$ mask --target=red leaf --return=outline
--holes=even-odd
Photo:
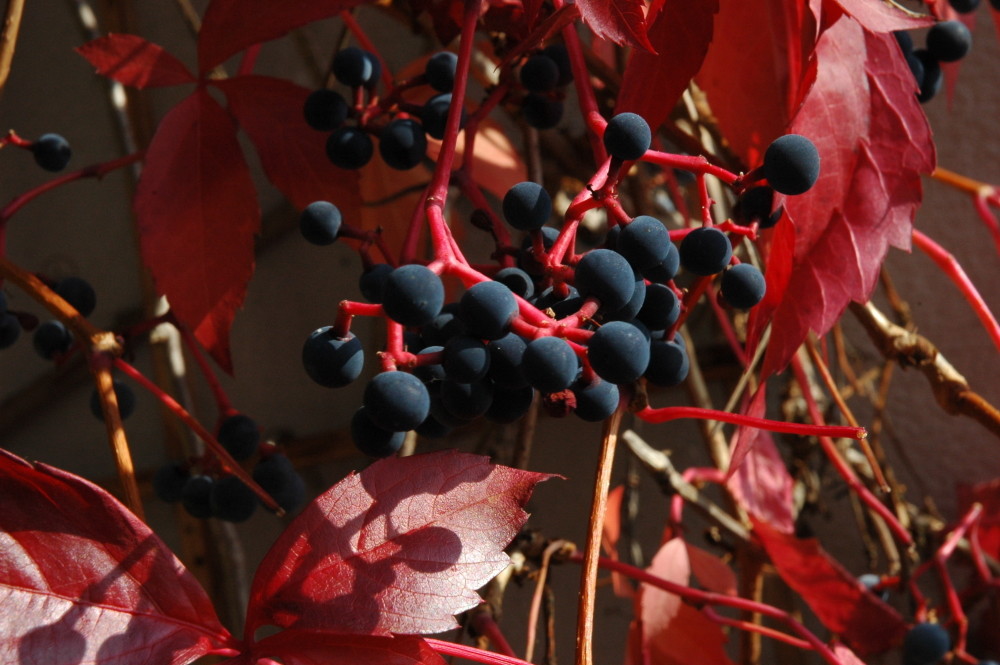
[[[731,474],[727,481],[727,486],[735,499],[748,513],[760,520],[765,521],[778,531],[790,534],[794,532],[793,481],[769,432],[758,428],[740,427],[736,435],[732,448],[730,467]],[[766,402],[762,383],[744,413],[756,417],[764,417]],[[736,470],[731,472],[735,464]]]
[[[760,0],[756,2],[723,2],[714,20],[712,45],[695,80],[706,94],[714,115],[732,150],[749,166],[757,164],[766,148],[773,139],[785,132],[801,101],[803,91],[808,89],[814,72],[808,67],[808,57],[814,46],[816,23],[807,3],[781,0]]]
[[[890,245],[908,250],[913,216],[922,198],[920,175],[930,171],[934,164],[934,149],[927,120],[915,97],[915,82],[892,34],[868,33],[844,15],[822,34],[816,48],[817,78],[790,130],[814,139],[822,159],[820,179],[808,193],[785,199],[784,206],[796,229],[793,267],[788,286],[775,310],[761,310],[756,316],[772,319],[772,336],[761,372],[765,375],[782,370],[810,330],[826,333],[851,301],[865,302],[870,294]],[[864,75],[867,85],[856,83]]]
[[[730,595],[737,595],[737,578],[732,569],[718,557],[707,551],[686,542],[687,554],[691,571],[701,586],[710,591]]]
[[[207,72],[231,56],[252,45],[278,38],[293,29],[311,22],[331,16],[372,0],[313,0],[309,2],[275,2],[271,0],[213,0],[205,12],[198,40],[198,56],[200,72]]]
[[[196,82],[195,78],[179,60],[161,47],[135,35],[125,34],[110,34],[78,47],[76,51],[94,65],[98,72],[123,84],[139,88],[169,86]]]
[[[651,52],[656,52],[646,33],[647,29],[642,0],[579,0],[575,3],[579,6],[582,19],[597,36],[623,46],[628,45],[641,48]]]
[[[333,166],[325,153],[326,133],[311,129],[303,120],[302,109],[309,90],[287,81],[266,76],[239,76],[212,82],[226,93],[229,108],[240,127],[253,141],[268,179],[280,189],[296,208],[301,209],[318,200],[327,200],[335,203],[349,221],[356,219],[360,204],[357,171],[346,171]]]
[[[618,543],[621,533],[621,517],[625,486],[621,485],[609,490],[608,495],[605,517],[602,528],[602,536],[601,541],[603,550],[608,557],[614,560],[619,560]],[[634,596],[634,591],[626,576],[614,570],[611,574],[613,589],[616,595],[623,598],[630,598]]]
[[[140,662],[164,665],[183,665],[212,651],[233,647],[234,640],[221,625],[204,590],[157,536],[143,523],[104,490],[72,474],[40,464],[34,466],[4,451],[0,451],[0,568],[0,606],[6,608],[0,627],[0,663],[97,663],[115,665]]]
[[[645,657],[637,663],[648,662],[666,665],[732,665],[725,652],[726,637],[719,625],[707,617],[700,610],[683,603],[680,597],[647,584],[642,584],[637,599],[637,614],[642,633],[642,649]],[[688,585],[691,570],[686,545],[681,538],[673,538],[662,546],[654,558],[648,571],[656,576],[680,584]]]
[[[842,665],[866,665],[851,649],[841,643],[835,643],[832,647],[834,654]]]
[[[979,523],[978,535],[980,543],[985,553],[995,558],[1000,558],[1000,478],[970,486],[963,484],[958,485],[958,497],[959,513],[964,514],[971,508],[972,504],[977,502],[982,504],[983,510]]]
[[[823,550],[816,539],[798,539],[792,534],[782,533],[765,522],[752,516],[754,535],[758,538],[784,581],[801,596],[820,620],[829,630],[838,634],[855,650],[863,654],[879,652],[900,642],[907,626],[898,612],[867,591],[861,583]]]
[[[199,341],[225,369],[230,370],[228,336],[234,314],[242,302],[254,267],[253,238],[259,226],[257,195],[236,137],[236,128],[228,114],[204,89],[199,89],[164,116],[147,152],[145,168],[139,181],[135,199],[143,261],[152,272],[158,291],[166,295],[176,316],[193,330]]]
[[[260,564],[253,583],[247,622],[251,633],[264,624],[341,633],[378,635],[439,632],[457,626],[453,615],[479,603],[476,590],[501,571],[509,561],[503,550],[527,518],[522,508],[537,483],[552,476],[492,465],[487,458],[449,451],[409,457],[382,459],[357,475],[351,475],[320,496],[287,528]]]
[[[718,0],[695,2],[688,0],[667,0],[651,25],[648,36],[656,53],[634,50],[626,68],[615,112],[631,111],[642,115],[653,128],[659,127],[666,119],[692,78],[701,66],[712,40],[714,15],[719,9]],[[657,94],[649,94],[654,89]]]
[[[934,17],[913,12],[897,4],[883,1],[861,0],[835,0],[842,10],[853,18],[867,30],[873,32],[890,32],[900,30],[910,30],[929,26],[935,23]]]
[[[444,659],[421,638],[409,636],[383,637],[356,635],[323,634],[311,631],[286,630],[264,639],[253,646],[254,664],[258,658],[272,658],[285,665],[357,665],[361,663],[377,663],[381,665],[445,665]]]

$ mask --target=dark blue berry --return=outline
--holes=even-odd
[[[603,137],[604,144],[609,153],[618,160],[628,161],[638,159],[648,150],[652,140],[651,131],[648,124],[644,118],[638,114],[626,112],[615,115],[609,121]]]
[[[38,138],[31,146],[35,161],[42,168],[48,171],[55,172],[63,170],[67,165],[71,157],[71,147],[67,140],[59,134],[47,133]]]
[[[333,132],[326,142],[326,153],[331,162],[337,167],[348,170],[359,169],[367,164],[371,159],[374,153],[374,145],[370,137],[363,131],[355,127],[341,127]]]
[[[333,204],[327,201],[315,201],[307,206],[299,216],[299,228],[303,237],[312,244],[323,246],[334,243],[337,239],[342,222],[342,216],[340,210]]]
[[[796,134],[786,134],[774,140],[768,147],[765,153],[763,163],[763,171],[769,185],[779,192],[788,195],[797,195],[806,192],[815,184],[820,172],[820,155],[814,144],[806,137]]]

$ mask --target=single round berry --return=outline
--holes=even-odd
[[[240,461],[248,459],[256,453],[261,439],[260,429],[256,421],[244,414],[235,414],[228,417],[220,424],[217,436],[218,441],[234,459]]]
[[[458,315],[464,323],[470,335],[488,340],[497,339],[507,334],[514,319],[518,314],[518,303],[510,289],[499,281],[484,281],[471,286],[462,296],[459,302]]]
[[[923,74],[917,81],[919,89],[917,98],[920,103],[926,103],[936,96],[943,84],[943,73],[939,61],[925,49],[918,49],[913,52],[913,57],[921,66]]]
[[[299,216],[299,228],[303,237],[312,244],[323,246],[334,243],[337,239],[342,222],[342,216],[340,210],[333,204],[327,201],[315,201],[307,206]]]
[[[786,134],[774,140],[768,147],[764,156],[763,171],[769,185],[779,192],[788,195],[797,195],[806,192],[815,184],[820,172],[820,155],[814,144],[806,137],[796,134]]]
[[[355,412],[350,424],[351,435],[356,447],[365,455],[378,458],[387,457],[398,452],[404,442],[406,433],[402,431],[390,431],[377,426],[369,417],[365,407],[361,407]]]
[[[563,103],[540,94],[532,93],[526,95],[522,103],[522,110],[526,124],[540,130],[550,129],[556,126],[562,118],[563,112]]]
[[[585,254],[576,267],[575,276],[575,285],[582,297],[587,298],[594,297],[600,301],[602,310],[606,312],[613,312],[622,308],[630,301],[635,289],[635,278],[633,269],[622,255],[608,249],[595,249]]]
[[[345,85],[353,87],[365,85],[377,77],[378,73],[374,70],[378,61],[361,48],[351,46],[341,50],[335,55],[332,65],[333,72],[338,81]]]
[[[236,476],[225,476],[215,481],[212,486],[210,494],[210,506],[213,516],[228,522],[243,522],[250,518],[255,511],[258,502],[255,493]]]
[[[393,120],[383,129],[379,136],[379,153],[387,165],[398,170],[408,170],[418,165],[427,153],[427,140],[422,126],[414,120],[406,118]]]
[[[628,161],[638,159],[649,149],[652,137],[650,127],[644,118],[638,114],[626,112],[615,115],[609,121],[604,134],[603,140],[605,147],[612,156],[619,160]]]
[[[685,348],[680,342],[681,337],[677,336],[676,341],[653,340],[650,344],[650,360],[644,375],[649,382],[659,386],[668,387],[676,386],[685,380],[690,368],[690,361]]]
[[[593,335],[587,343],[588,350],[587,355],[591,367],[603,380],[618,384],[630,383],[636,380],[646,371],[650,358],[650,345],[644,334],[636,326],[624,321],[611,321],[600,327]]]
[[[381,303],[386,279],[393,269],[391,265],[384,263],[378,263],[365,268],[359,279],[359,289],[363,297],[371,303]]]
[[[59,134],[47,133],[38,138],[31,146],[35,161],[42,168],[48,171],[55,172],[61,171],[67,166],[72,154],[70,145],[66,139]]]
[[[949,4],[958,14],[967,14],[976,10],[980,3],[980,0],[949,0]]]
[[[699,227],[688,233],[682,241],[679,250],[680,263],[687,271],[700,276],[714,275],[722,271],[729,263],[732,256],[732,246],[728,237],[722,231],[715,227]]]
[[[328,139],[326,145],[326,153],[331,162],[337,167],[349,170],[360,169],[370,161],[374,153],[374,145],[370,137],[363,131],[355,127],[347,126],[335,130]]]
[[[564,44],[560,43],[554,43],[544,48],[542,53],[552,59],[557,65],[559,72],[558,86],[565,86],[572,82],[574,78],[571,63],[568,52]]]
[[[211,477],[204,475],[191,476],[183,487],[181,494],[181,502],[184,508],[191,516],[202,519],[206,519],[212,516],[211,498],[212,486],[214,482]]]
[[[458,59],[457,54],[447,51],[442,51],[436,53],[429,58],[425,66],[425,76],[429,85],[436,90],[443,93],[448,93],[452,91],[456,74]]]
[[[134,411],[136,403],[136,397],[134,392],[130,386],[126,383],[115,380],[113,382],[113,388],[118,406],[119,415],[122,420],[129,418]],[[99,395],[95,388],[91,394],[89,405],[91,413],[99,420],[104,421],[104,416]]]
[[[186,464],[179,462],[171,462],[158,468],[153,477],[152,484],[154,492],[159,499],[167,503],[175,503],[181,500],[183,489],[190,477],[190,472]]]
[[[4,349],[8,348],[14,344],[20,336],[22,328],[19,320],[16,316],[9,312],[3,312],[0,316],[0,349]]]
[[[593,382],[588,385],[575,385],[572,390],[576,400],[575,414],[581,419],[588,422],[600,422],[611,416],[618,407],[620,396],[619,387],[614,383],[595,378]]]
[[[645,302],[636,316],[637,320],[652,330],[663,330],[672,326],[679,317],[681,310],[681,304],[675,292],[670,287],[663,284],[652,284],[647,286]]]
[[[766,282],[764,276],[758,268],[748,263],[740,263],[725,270],[722,275],[720,291],[722,298],[731,306],[738,309],[750,309],[759,303],[764,297],[766,290]]]
[[[292,512],[304,503],[306,494],[305,484],[302,478],[295,470],[290,460],[284,455],[280,453],[272,453],[259,461],[253,468],[252,477],[286,512]]]
[[[955,20],[937,22],[927,33],[926,41],[927,51],[940,62],[955,62],[965,57],[971,49],[972,43],[971,33],[963,22]]]
[[[487,346],[490,353],[488,376],[497,387],[508,389],[518,388],[528,384],[520,367],[528,344],[524,339],[512,332],[503,337],[489,342]]]
[[[346,386],[358,378],[363,368],[364,354],[360,340],[352,333],[348,332],[346,337],[338,337],[330,325],[313,331],[304,343],[302,351],[302,362],[308,376],[319,385],[330,388]]]
[[[491,406],[494,396],[494,390],[491,383],[484,381],[478,381],[469,383],[459,382],[449,379],[442,382],[440,396],[441,404],[452,416],[465,420],[472,420],[485,414]]]
[[[387,371],[374,376],[364,391],[363,404],[371,421],[383,429],[391,431],[407,431],[415,428],[428,416],[430,405],[430,398],[426,387],[416,376],[402,371]]]
[[[666,284],[672,280],[678,271],[680,266],[680,261],[679,252],[677,246],[671,243],[668,248],[667,253],[664,259],[654,266],[642,270],[643,276],[650,281],[655,283]]]
[[[646,215],[641,215],[636,217],[620,231],[616,244],[616,250],[625,257],[636,270],[642,270],[654,267],[665,259],[672,245],[669,234],[665,226],[656,218]]]
[[[384,311],[391,319],[405,326],[421,326],[432,322],[441,310],[444,303],[445,294],[443,285],[438,275],[423,265],[415,264],[407,264],[392,271],[386,279],[382,303]]]
[[[756,221],[761,229],[771,228],[777,224],[781,217],[782,210],[773,211],[774,188],[767,186],[755,186],[742,193],[735,203],[733,210],[733,218],[742,224],[748,225]]]
[[[84,279],[77,277],[68,277],[58,281],[53,290],[84,317],[90,316],[96,307],[96,294],[92,286]]]
[[[950,638],[947,631],[939,624],[935,623],[924,622],[916,624],[908,630],[904,638],[903,647],[903,657],[904,665],[930,665],[940,660],[951,648]]]
[[[439,140],[443,139],[452,102],[452,96],[450,92],[433,96],[425,103],[420,112],[420,119],[424,130],[427,135]],[[460,123],[460,129],[465,126],[467,113],[463,107],[461,112]]]
[[[457,382],[468,383],[479,381],[485,377],[490,367],[491,355],[486,345],[479,339],[465,335],[458,335],[448,340],[444,347],[444,355],[442,365],[447,378]]]
[[[67,352],[73,341],[72,335],[60,321],[52,320],[43,323],[36,328],[33,334],[33,346],[37,354],[48,361]]]
[[[523,354],[521,368],[524,376],[530,385],[543,393],[559,392],[569,387],[576,378],[579,371],[579,361],[572,347],[564,339],[548,336],[532,340],[527,346]]]
[[[308,125],[314,129],[321,131],[332,131],[342,126],[346,120],[349,112],[348,104],[342,95],[335,91],[326,89],[318,89],[309,94],[303,106],[303,115]]]
[[[528,180],[517,184],[507,191],[502,202],[502,207],[504,218],[513,228],[523,231],[530,231],[539,229],[548,221],[552,212],[552,201],[550,195],[540,184]]]
[[[540,93],[550,91],[556,87],[560,78],[559,65],[551,58],[544,54],[540,53],[530,57],[521,68],[519,78],[522,86],[531,92]]]
[[[516,267],[509,267],[499,270],[492,279],[505,285],[512,293],[525,299],[530,299],[534,294],[534,283],[529,274],[525,271]]]

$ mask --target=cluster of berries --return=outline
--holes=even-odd
[[[204,519],[212,517],[231,522],[241,522],[251,518],[259,502],[253,491],[236,476],[221,470],[214,457],[206,455],[196,459],[169,463],[157,469],[152,482],[156,497],[168,503],[180,503],[187,512],[194,517]],[[252,478],[285,510],[290,512],[302,505],[305,499],[305,484],[287,457],[272,446],[261,441],[260,429],[254,420],[242,413],[234,413],[223,419],[217,429],[216,438],[233,458],[239,461],[246,461],[259,453],[260,457],[252,468]]]

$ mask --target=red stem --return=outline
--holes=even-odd
[[[654,150],[648,150],[641,160],[665,167],[686,170],[698,175],[713,175],[725,184],[732,186],[737,180],[738,176],[723,168],[712,164],[703,156],[678,155]]]
[[[991,338],[995,346],[1000,350],[1000,325],[961,266],[953,256],[934,241],[920,231],[914,229],[912,236],[916,246],[929,256],[950,279],[954,282],[970,305]]]
[[[517,655],[506,639],[497,623],[490,614],[488,610],[479,610],[472,613],[472,625],[476,632],[490,640],[500,653],[510,657],[517,658]]]
[[[990,207],[991,199],[983,195],[977,195],[973,197],[975,209],[986,226],[992,237],[998,253],[1000,253],[1000,226]]]
[[[864,427],[814,425],[777,421],[721,411],[696,407],[678,406],[655,409],[647,406],[634,414],[646,422],[657,424],[678,419],[693,418],[705,420],[715,420],[731,424],[747,426],[770,431],[805,436],[828,436],[861,439],[868,435]]]
[[[238,68],[237,75],[243,76],[252,74],[253,70],[263,44],[258,43],[251,46],[244,52],[242,59]]]
[[[198,342],[187,327],[180,322],[171,311],[169,317],[170,322],[179,332],[183,342],[192,355],[211,391],[215,400],[219,413],[224,416],[230,414],[233,410],[231,402],[204,354]]]
[[[705,607],[703,611],[709,618],[718,623],[736,628],[748,632],[755,632],[770,638],[781,641],[801,649],[811,649],[812,645],[808,641],[797,638],[780,631],[758,624],[752,622],[729,618],[719,614],[709,607]]]
[[[440,654],[456,657],[490,665],[533,665],[528,662],[515,657],[479,649],[471,646],[430,638],[424,638],[425,642],[434,650]]]

